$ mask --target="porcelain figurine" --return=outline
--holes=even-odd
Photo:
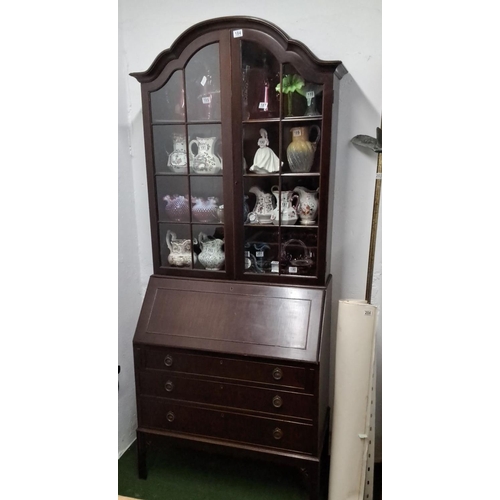
[[[167,230],[166,240],[167,246],[170,252],[167,259],[169,264],[176,267],[192,267],[192,257],[195,264],[197,260],[196,254],[191,252],[191,239],[177,239],[176,233],[169,230]],[[196,238],[193,243],[197,244]]]
[[[280,170],[279,159],[269,146],[268,134],[264,128],[259,130],[261,137],[258,141],[259,148],[254,157],[254,162],[249,170],[256,173],[265,174],[278,172]]]

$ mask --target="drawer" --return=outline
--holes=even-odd
[[[242,443],[269,447],[310,454],[314,452],[314,429],[312,424],[285,421],[277,419],[253,416],[196,407],[186,406],[171,401],[145,397],[141,397],[139,402],[140,406],[140,427],[153,429],[164,430],[227,440]]]
[[[144,348],[143,359],[145,368],[159,369],[174,372],[193,374],[264,383],[299,389],[304,389],[306,385],[306,368],[271,363],[267,363],[221,357],[214,355],[197,355],[175,350],[148,348]]]
[[[222,379],[216,382],[210,380],[187,378],[170,373],[148,370],[144,370],[139,373],[139,391],[141,395],[146,395],[214,405],[227,406],[238,409],[250,410],[309,419],[314,419],[314,396],[306,394],[289,392],[276,389],[238,385],[233,383],[228,383]]]

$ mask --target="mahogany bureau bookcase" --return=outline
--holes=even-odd
[[[244,17],[225,17],[199,23],[181,34],[170,48],[159,54],[147,71],[132,74],[141,85],[154,273],[150,279],[133,341],[136,384],[138,426],[137,433],[139,476],[146,479],[148,443],[154,439],[275,461],[298,467],[309,481],[311,499],[318,499],[320,466],[329,431],[329,389],[331,329],[332,285],[329,260],[332,231],[333,185],[339,82],[346,70],[340,61],[320,61],[302,43],[292,40],[275,25],[259,19]]]

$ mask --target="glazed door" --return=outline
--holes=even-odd
[[[317,71],[295,53],[288,52],[272,38],[258,31],[248,29],[232,31],[233,80],[240,91],[233,93],[235,124],[233,162],[241,179],[241,188],[235,191],[234,205],[241,203],[243,208],[237,215],[235,248],[236,274],[239,279],[255,281],[312,284],[323,284],[325,277],[325,256],[329,178],[332,93],[333,81],[331,73]]]
[[[146,140],[153,249],[155,273],[202,277],[233,277],[231,245],[226,244],[232,239],[226,199],[232,182],[230,155],[231,133],[229,76],[222,61],[228,59],[229,42],[221,31],[202,36],[186,48],[180,57],[167,65],[157,79],[143,86],[143,99],[147,98],[145,122],[147,129]]]

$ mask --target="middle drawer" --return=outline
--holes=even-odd
[[[169,373],[152,371],[139,371],[139,378],[140,385],[139,390],[140,394],[200,403],[230,407],[236,409],[249,410],[309,419],[314,419],[314,396],[272,389],[239,385],[220,381],[216,382],[212,381],[175,376]]]

